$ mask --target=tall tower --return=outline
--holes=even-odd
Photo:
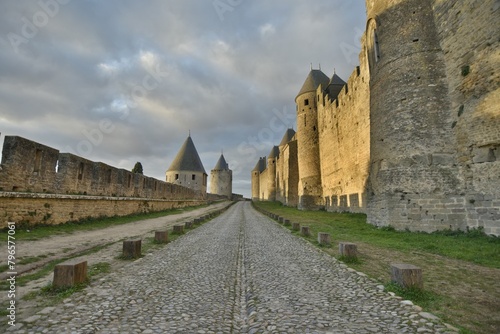
[[[201,192],[202,194],[206,194],[207,186],[207,175],[197,151],[193,142],[189,135],[181,147],[174,160],[166,172],[166,182],[180,185]]]
[[[297,135],[298,157],[299,179],[298,194],[299,198],[298,209],[318,210],[323,206],[322,199],[321,176],[320,167],[319,144],[317,105],[318,103],[316,95],[317,88],[321,85],[322,89],[328,86],[330,79],[320,70],[311,69],[311,70],[304,83],[295,100],[297,109]]]
[[[259,160],[255,166],[251,173],[252,191],[252,199],[253,201],[257,201],[261,199],[260,192],[260,175],[266,168],[266,161],[265,157],[260,157]]]
[[[211,171],[210,182],[210,193],[225,196],[229,199],[233,198],[232,197],[232,172],[229,167],[222,153],[219,159],[215,166]]]
[[[370,168],[368,221],[378,225],[391,224],[399,228],[418,226],[424,221],[428,230],[449,228],[449,225],[437,226],[444,221],[438,209],[440,201],[446,202],[445,197],[458,192],[459,182],[454,152],[454,143],[444,60],[433,16],[432,0],[402,0],[382,1],[366,0],[368,18],[366,36],[366,49],[370,73]],[[420,199],[419,203],[411,201],[416,198]]]
[[[268,176],[267,184],[268,196],[268,201],[276,201],[276,193],[277,189],[276,182],[276,174],[277,160],[279,157],[280,152],[278,146],[273,146],[273,147],[268,156],[267,166],[268,172],[267,176]]]

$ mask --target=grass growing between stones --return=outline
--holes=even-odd
[[[16,229],[16,240],[35,240],[59,234],[73,233],[79,231],[86,231],[100,229],[116,225],[120,225],[143,220],[162,217],[177,214],[184,212],[189,211],[209,206],[207,205],[200,205],[191,207],[172,209],[156,212],[130,215],[126,216],[118,217],[89,218],[57,225],[43,225],[31,226],[19,224]],[[7,240],[7,230],[4,229],[0,231],[1,240]]]
[[[461,333],[500,333],[500,288],[498,281],[500,274],[500,238],[486,236],[476,229],[468,233],[457,231],[446,231],[429,234],[395,230],[391,228],[378,228],[366,223],[366,216],[362,214],[343,214],[320,211],[301,211],[294,208],[286,207],[276,202],[255,202],[256,206],[289,219],[293,222],[298,222],[303,226],[310,226],[311,236],[303,238],[317,246],[317,232],[325,232],[331,235],[332,247],[321,247],[321,249],[339,259],[338,242],[351,242],[357,244],[359,263],[348,263],[350,267],[365,273],[383,284],[390,281],[390,263],[410,263],[422,268],[424,277],[424,288],[422,298],[413,297],[420,301],[409,299],[426,310],[437,315],[447,322],[461,328]]]

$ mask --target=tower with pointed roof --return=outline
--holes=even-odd
[[[251,173],[252,187],[252,200],[257,201],[261,199],[260,182],[260,178],[261,174],[266,168],[266,158],[264,157],[260,157],[254,168]]]
[[[221,155],[215,166],[211,171],[210,180],[210,193],[225,196],[229,199],[233,198],[232,197],[232,170],[229,169],[229,166],[225,159],[223,154],[221,152]]]
[[[166,180],[167,182],[183,186],[201,192],[202,194],[206,194],[207,188],[207,174],[204,168],[195,146],[190,136],[190,134],[181,147],[178,153],[170,166],[166,172]]]
[[[323,90],[329,86],[330,80],[321,70],[311,69],[295,100],[297,111],[297,135],[299,174],[299,180],[298,191],[299,201],[298,205],[299,209],[307,209],[312,210],[319,209],[323,206],[322,199],[319,146],[318,115],[318,97],[316,95],[318,87],[321,86]]]
[[[279,157],[280,153],[278,146],[273,146],[267,158],[267,168],[268,172],[267,185],[267,194],[268,192],[267,200],[274,201],[276,200],[276,169],[277,161]]]
[[[297,152],[297,147],[296,132],[290,128],[286,130],[286,131],[279,145],[279,150],[280,154],[278,159],[276,169],[276,200],[288,206],[297,206],[298,169]]]

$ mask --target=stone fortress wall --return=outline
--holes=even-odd
[[[336,97],[329,96],[325,86],[319,85],[315,93],[297,96],[297,133],[294,138],[298,151],[295,157],[288,154],[287,160],[297,159],[298,176],[285,170],[273,175],[268,167],[261,174],[252,171],[252,196],[254,200],[279,200],[286,204],[305,209],[325,208],[330,211],[366,212],[369,224],[391,225],[399,229],[430,231],[449,228],[465,230],[470,227],[483,227],[488,234],[500,235],[500,118],[499,37],[500,2],[493,0],[480,1],[468,0],[451,1],[441,0],[367,0],[367,21],[359,64]],[[279,195],[283,184],[298,183],[295,202]],[[276,196],[263,190],[262,184],[276,183]],[[303,116],[317,118],[317,124],[306,123]],[[261,192],[255,193],[255,181],[260,178]],[[280,149],[280,160],[285,154],[287,146]],[[313,160],[315,149],[319,152],[318,158]],[[309,111],[302,110],[304,104],[309,106]],[[300,198],[307,194],[306,202]],[[310,99],[316,99],[311,107]]]
[[[100,162],[94,162],[69,153],[61,153],[55,149],[18,136],[6,136],[4,142],[0,175],[0,228],[5,227],[7,221],[54,224],[77,220],[88,217],[123,215],[141,212],[158,211],[178,207],[203,204],[210,200],[217,200],[219,196],[206,195],[185,187],[169,183],[122,169],[116,168]]]

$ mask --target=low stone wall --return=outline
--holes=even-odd
[[[24,223],[31,225],[44,224],[56,225],[70,221],[77,221],[86,218],[95,218],[105,216],[124,216],[137,213],[144,213],[207,204],[206,200],[200,199],[186,200],[188,199],[173,200],[121,197],[68,195],[54,194],[26,193],[12,192],[0,192],[0,228],[6,228],[8,220],[19,224]]]

